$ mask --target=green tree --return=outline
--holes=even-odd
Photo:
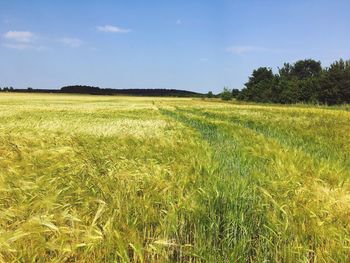
[[[259,102],[272,102],[274,94],[273,93],[273,86],[275,85],[276,79],[273,73],[271,68],[261,67],[255,70],[254,70],[251,77],[249,77],[249,81],[245,84],[246,87],[242,90],[237,98],[243,100],[249,100]]]
[[[340,59],[339,61],[335,61],[329,68],[325,70],[324,74],[321,80],[319,95],[319,100],[323,103],[327,104],[331,104],[350,103],[350,60],[346,61]]]
[[[279,97],[278,101],[282,103],[310,102],[317,102],[318,98],[318,94],[319,86],[320,76],[322,72],[322,67],[320,62],[310,59],[305,60],[300,60],[293,64],[285,63],[283,67],[279,69]]]
[[[214,96],[212,91],[209,91],[207,94],[207,98],[213,98]]]
[[[319,77],[322,71],[322,69],[321,62],[310,59],[305,59],[307,60],[300,60],[295,63],[291,68],[291,74],[299,79],[303,79],[315,77]]]
[[[221,94],[221,99],[227,101],[232,99],[232,94],[231,90],[226,87],[225,86]]]
[[[312,103],[338,104],[343,103],[350,103],[350,61],[339,60],[333,63],[329,68],[323,69],[320,62],[310,59],[296,61],[294,64],[284,63],[283,67],[278,69],[278,74],[274,75],[270,68],[262,67],[254,70],[245,87],[238,95],[236,99],[260,102],[291,103],[297,103],[301,102]]]
[[[277,88],[278,92],[276,92],[276,98],[274,102],[285,104],[295,103],[299,102],[300,94],[299,86],[298,85],[298,81],[296,78],[292,78],[280,77],[278,83]]]
[[[238,89],[232,89],[231,94],[232,92],[232,97],[235,98],[237,98],[238,94],[239,96],[240,90]]]

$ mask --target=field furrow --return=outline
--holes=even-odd
[[[223,155],[220,159],[228,160],[230,155],[234,155],[237,163],[239,159],[235,153],[238,147],[241,156],[245,156],[246,160],[245,166],[249,167],[248,177],[240,172],[243,168],[231,165],[231,174],[239,174],[243,175],[243,180],[248,180],[250,184],[250,191],[255,193],[256,202],[260,204],[259,208],[264,207],[262,215],[267,215],[264,226],[268,231],[255,231],[261,242],[257,247],[261,249],[257,255],[265,255],[259,260],[276,260],[287,259],[312,260],[325,258],[330,259],[349,253],[348,240],[340,237],[349,235],[347,198],[350,190],[348,182],[349,173],[330,163],[326,160],[315,161],[314,156],[306,155],[301,148],[287,147],[271,136],[267,137],[254,129],[232,122],[223,121],[219,118],[211,118],[195,110],[179,110],[172,114],[182,121],[199,130],[209,127],[218,133],[222,133],[232,141],[237,142],[234,150],[226,152],[221,144],[217,145]],[[265,243],[266,239],[271,242],[276,251],[272,252]],[[336,220],[339,228],[335,232],[333,225]],[[326,241],[332,236],[331,242]],[[225,183],[230,185],[230,180]],[[344,200],[343,204],[338,200]],[[216,134],[211,131],[210,135]]]

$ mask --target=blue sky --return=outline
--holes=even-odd
[[[326,66],[338,58],[350,59],[350,0],[314,0],[274,1],[270,0],[212,1],[179,1],[116,1],[78,0],[72,1],[22,0],[0,0],[0,86],[13,86],[17,88],[38,88],[55,89],[65,85],[74,84],[96,85],[105,88],[172,88],[206,92],[210,90],[218,92],[225,86],[232,88],[242,88],[254,68],[261,66],[268,66],[274,69],[286,62],[292,62],[299,59],[312,58],[319,60]]]

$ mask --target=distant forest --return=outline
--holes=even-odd
[[[62,93],[71,93],[84,94],[107,95],[125,95],[146,96],[162,96],[185,97],[200,97],[204,95],[202,94],[186,90],[168,89],[102,89],[98,87],[86,86],[74,85],[76,86],[66,86],[61,88],[60,91]]]
[[[63,87],[59,90],[49,89],[34,89],[30,88],[26,89],[15,89],[12,87],[8,87],[0,88],[0,91],[9,92],[21,92],[44,93],[64,93],[79,94],[102,95],[123,95],[146,96],[159,96],[182,97],[201,97],[206,96],[203,94],[185,90],[167,89],[102,89],[98,87],[82,85],[73,85],[71,86],[67,86]]]
[[[336,61],[326,68],[322,68],[320,61],[316,61],[311,59],[297,61],[293,64],[285,63],[283,67],[278,69],[278,73],[274,74],[271,68],[263,67],[254,70],[245,86],[236,96],[237,100],[271,103],[281,103],[285,104],[294,103],[318,103],[331,105],[338,104],[350,103],[350,60],[346,61],[342,60]]]

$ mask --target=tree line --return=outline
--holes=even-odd
[[[329,67],[323,68],[320,61],[310,59],[300,60],[292,64],[286,62],[282,68],[278,68],[278,73],[274,74],[271,68],[263,67],[254,70],[244,88],[236,94],[238,100],[259,102],[268,103],[280,103],[284,104],[293,103],[318,103],[332,105],[337,104],[350,103],[350,60],[346,61],[341,59],[332,63]],[[224,89],[223,93],[221,93],[222,98],[226,99],[229,91]],[[232,98],[233,93],[237,93],[236,89],[231,95]]]
[[[14,89],[11,85],[11,87],[0,87],[0,91],[14,91]]]
[[[181,97],[202,97],[203,94],[195,92],[185,90],[169,89],[121,89],[101,88],[92,86],[76,85],[71,86],[66,86],[61,88],[59,93],[74,93],[81,94],[104,95],[122,95],[145,96],[160,96]]]
[[[345,61],[341,59],[332,63],[329,67],[322,67],[321,62],[311,59],[306,59],[291,63],[284,63],[283,67],[278,69],[276,74],[269,67],[262,67],[255,69],[242,90],[225,88],[220,94],[214,94],[210,91],[206,94],[183,90],[167,89],[102,89],[98,87],[79,85],[73,85],[64,87],[59,90],[53,89],[49,90],[28,88],[29,89],[16,89],[9,87],[0,88],[0,91],[7,92],[73,93],[84,94],[111,95],[161,96],[188,97],[202,97],[215,98],[220,97],[224,100],[229,100],[235,97],[237,100],[270,103],[280,103],[284,104],[299,103],[316,103],[332,105],[337,104],[350,103],[350,60]]]
[[[199,93],[185,90],[169,89],[121,89],[101,88],[93,86],[83,85],[71,85],[69,86],[65,86],[58,90],[56,89],[34,89],[30,87],[26,89],[16,89],[12,87],[8,88],[8,87],[0,88],[0,92],[11,92],[34,93],[65,93],[78,94],[101,95],[121,95],[128,96],[126,95],[135,96],[154,96],[185,97],[203,97],[206,95]]]

